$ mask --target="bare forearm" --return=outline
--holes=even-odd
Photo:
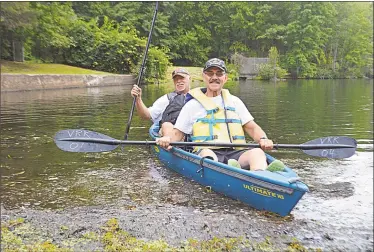
[[[267,137],[267,136],[265,132],[259,127],[259,128],[254,129],[253,132],[253,137],[252,137],[254,140],[255,141],[258,143],[259,143],[261,138],[264,137],[268,138]]]
[[[171,139],[171,142],[175,142],[182,141],[184,137],[184,133],[179,130],[175,128],[174,128],[170,134],[169,135]]]
[[[172,149],[172,146],[169,144],[172,142],[178,142],[183,140],[184,134],[184,133],[179,130],[175,128],[173,130],[168,132],[168,134],[160,138],[156,139],[157,144],[163,148],[168,150]]]
[[[150,120],[151,118],[151,117],[150,113],[148,109],[143,102],[141,98],[137,98],[135,103],[136,107],[138,113],[141,118]]]
[[[261,138],[263,137],[267,137],[266,133],[262,130],[262,128],[253,121],[251,121],[244,125],[244,129],[249,136],[255,141],[258,143],[259,143]]]

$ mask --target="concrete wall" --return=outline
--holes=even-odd
[[[135,76],[131,75],[75,75],[53,74],[1,74],[1,92],[8,91],[35,90],[54,89],[67,88],[90,87],[106,86],[127,85],[132,85],[136,83]]]

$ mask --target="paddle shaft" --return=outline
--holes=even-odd
[[[132,141],[118,140],[97,132],[83,129],[70,129],[66,130],[62,130],[56,133],[54,140],[58,148],[65,151],[72,152],[105,152],[115,150],[119,145],[123,146],[128,145],[157,145],[157,141]],[[356,139],[342,136],[329,136],[327,137],[318,138],[301,144],[275,144],[273,148],[278,149],[282,148],[295,149],[301,149],[306,154],[313,156],[338,159],[336,158],[347,158],[353,156],[356,150],[357,144]],[[242,147],[245,148],[256,148],[261,146],[259,144],[241,143],[233,143],[205,142],[170,142],[171,146],[200,146],[224,148]]]
[[[145,67],[148,51],[152,35],[152,33],[157,14],[158,8],[158,3],[156,0],[156,2],[153,19],[152,20],[151,28],[150,29],[143,59],[139,72],[139,75],[137,81],[137,86],[141,86],[140,85],[145,69]],[[125,132],[124,139],[125,141],[126,139],[127,141],[130,128],[134,110],[136,102],[136,97],[134,97],[133,100],[132,105],[129,116],[128,121]]]
[[[157,145],[157,141],[130,141],[111,139],[89,138],[81,138],[62,138],[58,141],[68,141],[81,142],[102,144],[111,145],[121,145],[119,144],[128,145]],[[221,147],[225,147],[229,148],[236,147],[242,147],[253,148],[260,147],[260,144],[249,144],[251,143],[240,144],[212,142],[171,142],[170,145],[173,146],[200,146]],[[311,150],[312,149],[331,149],[350,148],[354,148],[354,146],[341,144],[327,144],[319,145],[285,144],[274,144],[274,149],[284,148],[291,149]]]

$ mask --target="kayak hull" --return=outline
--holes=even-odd
[[[250,171],[234,167],[208,159],[204,159],[192,153],[179,148],[173,147],[171,151],[167,151],[159,146],[152,146],[151,149],[161,162],[167,167],[188,178],[208,187],[214,191],[240,201],[259,210],[263,210],[276,213],[281,216],[285,216],[289,214],[303,196],[309,190],[306,184],[300,181],[300,179],[297,175],[291,168],[287,167],[281,172],[259,171]],[[158,135],[158,127],[153,125],[149,131],[150,135],[154,140]],[[268,164],[276,159],[266,153]]]

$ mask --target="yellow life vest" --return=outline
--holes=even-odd
[[[223,100],[224,108],[217,106],[217,104],[204,94],[201,88],[196,88],[189,91],[190,95],[203,105],[202,106],[206,109],[207,113],[206,117],[197,119],[197,120],[193,125],[193,130],[191,140],[195,142],[209,142],[232,143],[246,143],[241,121],[239,115],[235,112],[235,108],[233,105],[232,97],[227,89],[223,89],[221,93]],[[223,148],[221,147],[204,147],[207,148]]]

